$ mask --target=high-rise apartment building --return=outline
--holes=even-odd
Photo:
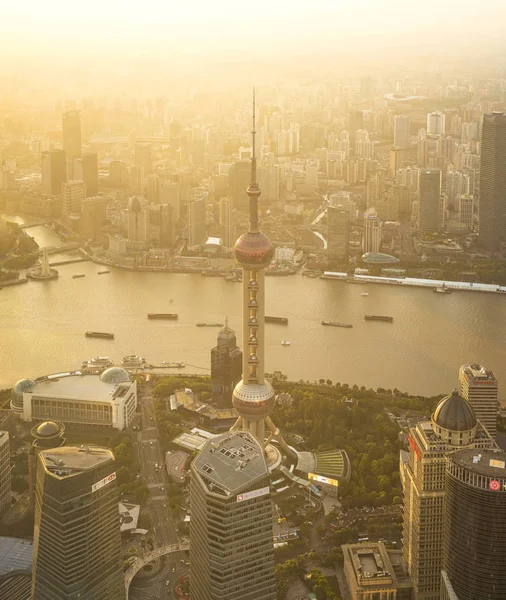
[[[364,226],[363,249],[364,253],[371,252],[379,252],[381,244],[382,232],[382,225],[379,216],[374,207],[370,207],[364,214]]]
[[[436,233],[439,228],[439,212],[440,194],[441,190],[440,183],[441,176],[440,171],[424,169],[420,171],[419,178],[419,210],[418,229],[420,233]]]
[[[172,207],[172,218],[174,223],[178,221],[180,217],[181,206],[180,189],[180,185],[178,182],[174,182],[168,179],[159,179],[159,202],[162,204],[170,204]]]
[[[394,121],[394,146],[402,148],[408,148],[410,144],[410,117],[402,115],[396,115]]]
[[[42,152],[41,157],[42,189],[42,194],[49,196],[57,195],[61,193],[63,184],[67,179],[67,170],[66,155],[63,150],[53,150],[51,151]]]
[[[158,236],[158,242],[161,248],[171,248],[174,241],[174,225],[172,217],[173,207],[169,204],[153,204],[149,206],[151,226],[154,226]]]
[[[136,144],[134,152],[134,157],[135,165],[142,167],[145,175],[149,175],[152,171],[152,156],[151,147],[146,144]]]
[[[479,244],[487,250],[494,252],[499,250],[502,243],[506,242],[506,113],[495,112],[483,115],[483,121],[481,141],[479,221]]]
[[[445,133],[445,114],[437,111],[427,114],[427,135],[432,136],[437,136],[441,135]]]
[[[426,138],[422,138],[417,143],[417,165],[421,167],[426,167],[428,162],[428,142]]]
[[[217,340],[217,346],[211,350],[211,378],[213,398],[218,404],[228,407],[232,407],[232,395],[234,388],[241,379],[242,371],[242,353],[237,344],[235,332],[228,327],[228,320],[226,326],[219,332]]]
[[[397,172],[402,165],[403,159],[403,148],[399,147],[391,147],[389,154],[389,174],[391,178],[396,179]]]
[[[458,196],[458,210],[459,222],[465,225],[470,232],[473,227],[474,203],[474,195],[463,194]]]
[[[497,432],[497,414],[499,409],[498,390],[498,382],[493,372],[488,370],[480,364],[469,364],[460,366],[459,375],[459,394],[470,403],[475,413],[476,417],[488,431],[494,439]]]
[[[105,197],[99,196],[95,196],[82,199],[81,204],[81,208],[80,231],[85,237],[94,241],[98,241],[106,216],[106,206]]]
[[[409,431],[409,463],[403,467],[404,494],[403,545],[404,558],[413,583],[415,600],[439,600],[443,550],[442,546],[443,516],[443,504],[445,493],[444,475],[447,455],[462,448],[495,448],[494,441],[478,421],[470,404],[455,391],[440,401],[430,421],[419,423]]]
[[[81,211],[81,202],[86,199],[86,191],[84,182],[71,180],[63,184],[62,189],[62,212],[64,216],[73,216],[80,215]]]
[[[206,206],[204,198],[190,202],[188,205],[188,247],[194,247],[199,246],[206,243],[206,232],[205,209]]]
[[[32,600],[72,600],[79,598],[90,600],[123,600],[125,595],[114,456],[111,450],[99,447],[63,446],[39,452],[36,477],[34,547],[32,577]]]
[[[506,596],[506,453],[498,450],[477,450],[467,449],[451,453],[446,460],[445,485],[445,495],[443,509],[443,566],[441,581],[441,600],[503,600]]]
[[[348,209],[341,205],[327,207],[327,257],[329,261],[347,262],[349,258],[349,214]]]
[[[63,149],[65,152],[68,163],[68,178],[70,179],[74,178],[73,171],[73,159],[81,155],[81,110],[72,110],[62,114],[62,131]]]
[[[81,156],[73,159],[73,179],[83,181],[86,188],[86,197],[98,196],[98,159],[96,153],[83,153]]]
[[[80,181],[71,180],[66,182],[62,186],[62,214],[67,217],[78,217],[81,212],[81,202],[86,199],[86,194],[84,182]]]
[[[133,165],[128,170],[128,174],[130,195],[135,196],[144,197],[144,167],[140,165]]]
[[[147,176],[147,199],[150,204],[155,204],[159,202],[159,195],[160,179],[156,174],[152,174]]]
[[[227,198],[221,198],[219,202],[220,235],[222,245],[226,248],[232,248],[235,242],[235,229],[233,223],[233,219],[232,215],[233,211],[233,205],[231,199]]]
[[[0,515],[11,505],[11,473],[10,452],[9,433],[6,431],[0,431]]]
[[[248,205],[247,187],[249,183],[250,173],[250,165],[249,161],[238,161],[231,166],[229,172],[229,195],[232,197],[235,207],[241,210],[245,210]]]
[[[349,123],[348,127],[350,147],[355,152],[356,132],[359,130],[363,129],[364,119],[364,115],[363,111],[357,110],[349,112]]]
[[[120,187],[125,187],[128,183],[128,172],[126,163],[122,161],[111,161],[109,165],[109,182],[113,185]]]
[[[208,441],[190,467],[190,495],[192,506],[190,530],[191,559],[190,572],[191,600],[275,600],[276,592],[273,549],[272,506],[269,483],[269,473],[263,451],[253,435],[246,431],[227,433]]]

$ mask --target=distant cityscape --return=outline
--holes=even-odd
[[[266,323],[287,326],[288,317],[266,314],[266,290],[283,276],[357,283],[382,283],[400,288],[429,287],[436,293],[471,292],[506,294],[506,79],[503,71],[493,75],[366,76],[315,84],[260,86],[250,98],[215,101],[190,89],[181,105],[167,98],[86,97],[38,106],[22,104],[13,84],[0,97],[0,289],[23,283],[53,286],[55,306],[58,294],[59,266],[92,261],[104,267],[97,276],[122,268],[142,282],[143,271],[195,274],[242,284],[240,338],[228,322],[196,321],[196,326],[216,328],[216,345],[209,344],[210,374],[190,375],[181,359],[152,363],[137,354],[126,354],[119,365],[107,355],[75,359],[75,369],[41,375],[39,367],[26,361],[26,376],[0,392],[0,600],[379,600],[506,600],[506,401],[499,395],[505,374],[469,358],[455,373],[455,387],[430,398],[399,391],[396,380],[375,390],[326,379],[292,381],[266,361]],[[55,231],[63,245],[40,247],[30,236],[30,224],[18,224],[19,215]],[[156,324],[179,321],[177,312],[147,312],[147,320]],[[81,339],[114,340],[115,332],[84,330]],[[325,319],[322,329],[338,333],[354,325]],[[393,323],[394,315],[364,314],[365,322]],[[75,255],[53,260],[64,248]],[[433,360],[433,379],[439,378],[437,361]],[[291,340],[276,342],[288,352]]]

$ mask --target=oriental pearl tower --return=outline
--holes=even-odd
[[[242,379],[234,389],[232,401],[239,417],[231,429],[250,432],[258,441],[266,455],[269,466],[280,461],[279,451],[268,443],[275,437],[279,445],[286,453],[291,453],[269,415],[275,406],[275,393],[273,387],[265,378],[264,348],[265,344],[265,270],[272,260],[274,250],[271,242],[267,236],[259,231],[258,204],[261,191],[256,179],[255,118],[255,94],[253,90],[253,113],[251,181],[247,189],[249,200],[249,230],[240,236],[234,247],[235,259],[241,264],[243,271],[242,293],[243,311],[243,356]]]

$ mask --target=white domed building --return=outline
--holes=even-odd
[[[48,421],[57,421],[71,427],[88,427],[122,430],[130,425],[134,419],[137,405],[137,386],[125,369],[112,367],[105,370],[101,375],[91,374],[64,373],[39,378],[35,381],[28,379],[21,380],[14,386],[11,399],[11,408],[25,421],[43,422]]]

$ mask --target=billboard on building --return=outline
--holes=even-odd
[[[317,482],[337,487],[339,486],[339,482],[337,480],[311,473],[308,473],[308,479],[312,481],[317,481]]]
[[[237,495],[237,502],[242,502],[250,499],[255,498],[269,494],[270,489],[267,485],[267,487],[262,488],[241,494]]]
[[[113,473],[94,484],[92,486],[92,492],[94,492],[115,480],[116,478],[116,474],[114,471]]]

